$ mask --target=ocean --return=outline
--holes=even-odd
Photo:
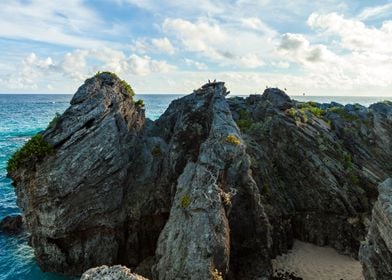
[[[55,116],[56,112],[62,113],[69,105],[72,95],[63,95],[55,94],[51,95],[25,94],[0,94],[0,220],[6,216],[21,213],[16,204],[16,196],[10,179],[6,177],[6,163],[9,157],[29,139],[33,135],[46,128],[51,119]],[[27,238],[26,234],[16,235],[7,235],[0,232],[0,280],[41,280],[74,279],[50,273],[45,273],[40,270],[35,261],[33,251],[27,244]],[[182,96],[180,95],[157,95],[137,95],[136,98],[144,100],[146,108],[146,116],[151,119],[157,119],[165,110],[171,101]],[[351,103],[358,103],[366,106],[379,101],[388,100],[392,100],[392,97],[349,97],[315,96],[296,96],[291,98],[301,101],[329,102],[334,101],[344,104]]]

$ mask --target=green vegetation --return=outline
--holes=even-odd
[[[311,113],[315,116],[319,118],[323,118],[326,113],[326,110],[324,110],[318,107],[317,103],[313,102],[304,102],[306,103],[302,103],[298,104],[298,108],[300,108],[302,113],[304,113],[307,111]]]
[[[61,116],[61,114],[57,112],[56,113],[54,117],[50,122],[48,125],[48,128],[53,128],[57,125],[58,121]]]
[[[122,87],[123,87],[127,94],[129,94],[132,98],[135,94],[132,88],[125,80],[121,80],[120,83]]]
[[[48,143],[44,140],[42,134],[37,134],[30,139],[23,147],[14,154],[12,156],[9,160],[7,166],[7,171],[12,172],[22,167],[28,167],[35,163],[40,161],[46,156],[54,153],[54,148]]]
[[[295,108],[291,108],[286,111],[288,115],[294,119],[295,119],[295,118],[297,114],[297,110]]]
[[[251,127],[252,123],[252,121],[250,113],[247,111],[242,109],[242,110],[239,111],[239,118],[236,123],[237,123],[238,127],[243,131],[245,131]]]
[[[240,145],[241,143],[239,139],[234,135],[229,135],[226,137],[226,141],[232,144],[236,145]]]
[[[247,133],[255,138],[260,140],[270,133],[271,125],[272,121],[272,118],[273,117],[269,116],[265,118],[264,121],[257,122],[252,124]]]
[[[144,108],[145,105],[143,100],[141,99],[140,99],[136,101],[135,104],[136,106],[140,108]]]
[[[359,177],[355,174],[352,172],[350,172],[349,177],[350,181],[352,185],[358,185],[360,181]]]
[[[347,170],[351,170],[353,165],[352,158],[351,154],[349,153],[345,153],[343,159],[343,165],[346,171]]]
[[[190,203],[191,205],[191,200],[190,196],[186,195],[184,195],[181,199],[180,203],[181,207],[185,209],[185,208],[189,207]]]
[[[223,280],[223,277],[221,272],[220,272],[216,269],[214,269],[211,273],[211,280]]]
[[[333,107],[328,110],[331,112],[337,114],[346,121],[355,121],[359,119],[359,117],[355,115],[351,114],[344,109],[344,108],[337,107]]]
[[[115,73],[107,71],[102,72],[98,71],[95,75],[94,77],[96,77],[100,75],[105,74],[109,75],[114,79],[119,79],[120,81],[120,84],[127,94],[129,94],[132,98],[135,94],[132,88],[125,80],[121,80],[120,79]]]

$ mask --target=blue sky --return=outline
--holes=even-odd
[[[84,80],[98,71],[113,71],[129,82],[138,93],[188,93],[210,79],[224,80],[233,93],[248,94],[262,91],[267,86],[276,86],[288,89],[289,94],[296,95],[305,92],[311,95],[379,95],[392,96],[392,1],[347,1],[329,0],[320,1],[220,0],[155,1],[151,0],[11,0],[0,2],[0,92],[18,93],[33,92],[73,93]]]

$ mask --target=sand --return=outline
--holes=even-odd
[[[292,273],[292,274],[305,280],[338,280],[342,279],[347,280],[363,280],[361,264],[356,260],[350,257],[339,254],[337,251],[329,247],[321,247],[295,240],[293,248],[288,254],[280,256],[273,260],[273,265],[274,271],[282,271]]]

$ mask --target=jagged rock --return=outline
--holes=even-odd
[[[250,165],[240,133],[235,123],[231,117],[230,110],[224,98],[226,88],[209,86],[197,91],[186,100],[189,110],[179,112],[179,116],[188,120],[197,112],[202,112],[207,118],[199,127],[209,127],[209,131],[198,150],[198,156],[188,162],[179,178],[169,219],[162,232],[158,241],[156,273],[156,279],[210,279],[215,269],[225,275],[230,271],[239,279],[267,279],[270,273],[270,262],[267,257],[269,248],[269,224],[260,201],[258,190],[250,174]],[[184,124],[183,119],[179,118],[178,122]],[[192,132],[185,134],[192,137]]]
[[[367,232],[366,223],[377,195],[376,184],[392,173],[391,165],[392,157],[392,122],[386,117],[381,115],[378,111],[387,112],[387,110],[374,110],[374,106],[369,108],[366,118],[361,118],[357,111],[349,112],[341,106],[331,106],[340,109],[331,111],[327,109],[316,110],[320,104],[313,103],[305,104],[298,102],[289,110],[277,110],[278,103],[263,102],[270,93],[268,88],[258,101],[254,96],[244,99],[229,99],[229,103],[235,119],[239,124],[248,123],[249,127],[244,127],[242,131],[247,147],[247,152],[252,159],[252,173],[262,196],[262,202],[273,228],[272,233],[273,242],[272,254],[279,254],[288,250],[292,245],[293,237],[320,245],[329,245],[341,252],[356,257],[360,244]],[[324,113],[324,117],[316,117],[312,112]],[[247,114],[242,113],[245,107]]]
[[[277,89],[267,89],[263,95],[253,95],[246,99],[242,98],[226,99],[227,91],[223,82],[208,83],[189,95],[173,101],[163,115],[156,121],[144,120],[144,110],[133,102],[128,86],[111,73],[102,73],[90,79],[77,91],[69,107],[56,123],[41,134],[44,141],[52,146],[54,151],[36,159],[31,166],[23,165],[9,172],[16,186],[18,203],[23,210],[37,260],[43,270],[77,275],[94,266],[123,264],[152,279],[209,279],[215,276],[230,279],[269,279],[271,272],[270,258],[287,251],[295,238],[321,245],[329,245],[342,252],[356,256],[360,243],[366,235],[366,223],[377,195],[376,185],[392,173],[391,127],[391,104],[374,105],[367,109],[353,110],[340,106],[308,105],[292,101],[284,92]]]
[[[31,241],[37,261],[43,270],[74,274],[80,273],[91,267],[101,264],[117,264],[122,253],[126,234],[124,233],[125,201],[124,197],[127,192],[127,170],[132,151],[130,147],[135,142],[144,122],[144,112],[134,105],[132,98],[116,76],[105,73],[84,82],[71,101],[71,105],[60,118],[55,126],[46,130],[43,134],[45,140],[54,147],[55,153],[31,169],[25,168],[11,174],[16,185],[17,201],[25,216],[27,227],[31,234]]]
[[[261,98],[261,100],[265,102],[269,102],[272,106],[277,108],[281,110],[290,109],[293,105],[293,103],[288,95],[283,91],[277,88],[267,88],[264,92]]]
[[[87,271],[82,275],[81,280],[149,280],[137,274],[132,273],[131,270],[126,267],[120,265],[116,265],[111,267],[104,265],[103,266],[92,268]]]
[[[392,198],[392,178],[391,177],[378,186],[379,194],[378,199],[374,206],[373,210],[372,219],[368,235],[365,242],[362,245],[360,250],[359,257],[363,266],[364,275],[366,280],[383,280],[392,279]]]
[[[13,216],[7,216],[1,220],[0,225],[0,231],[2,231],[6,233],[17,233],[22,231],[23,229],[23,220],[21,215],[17,215]]]

